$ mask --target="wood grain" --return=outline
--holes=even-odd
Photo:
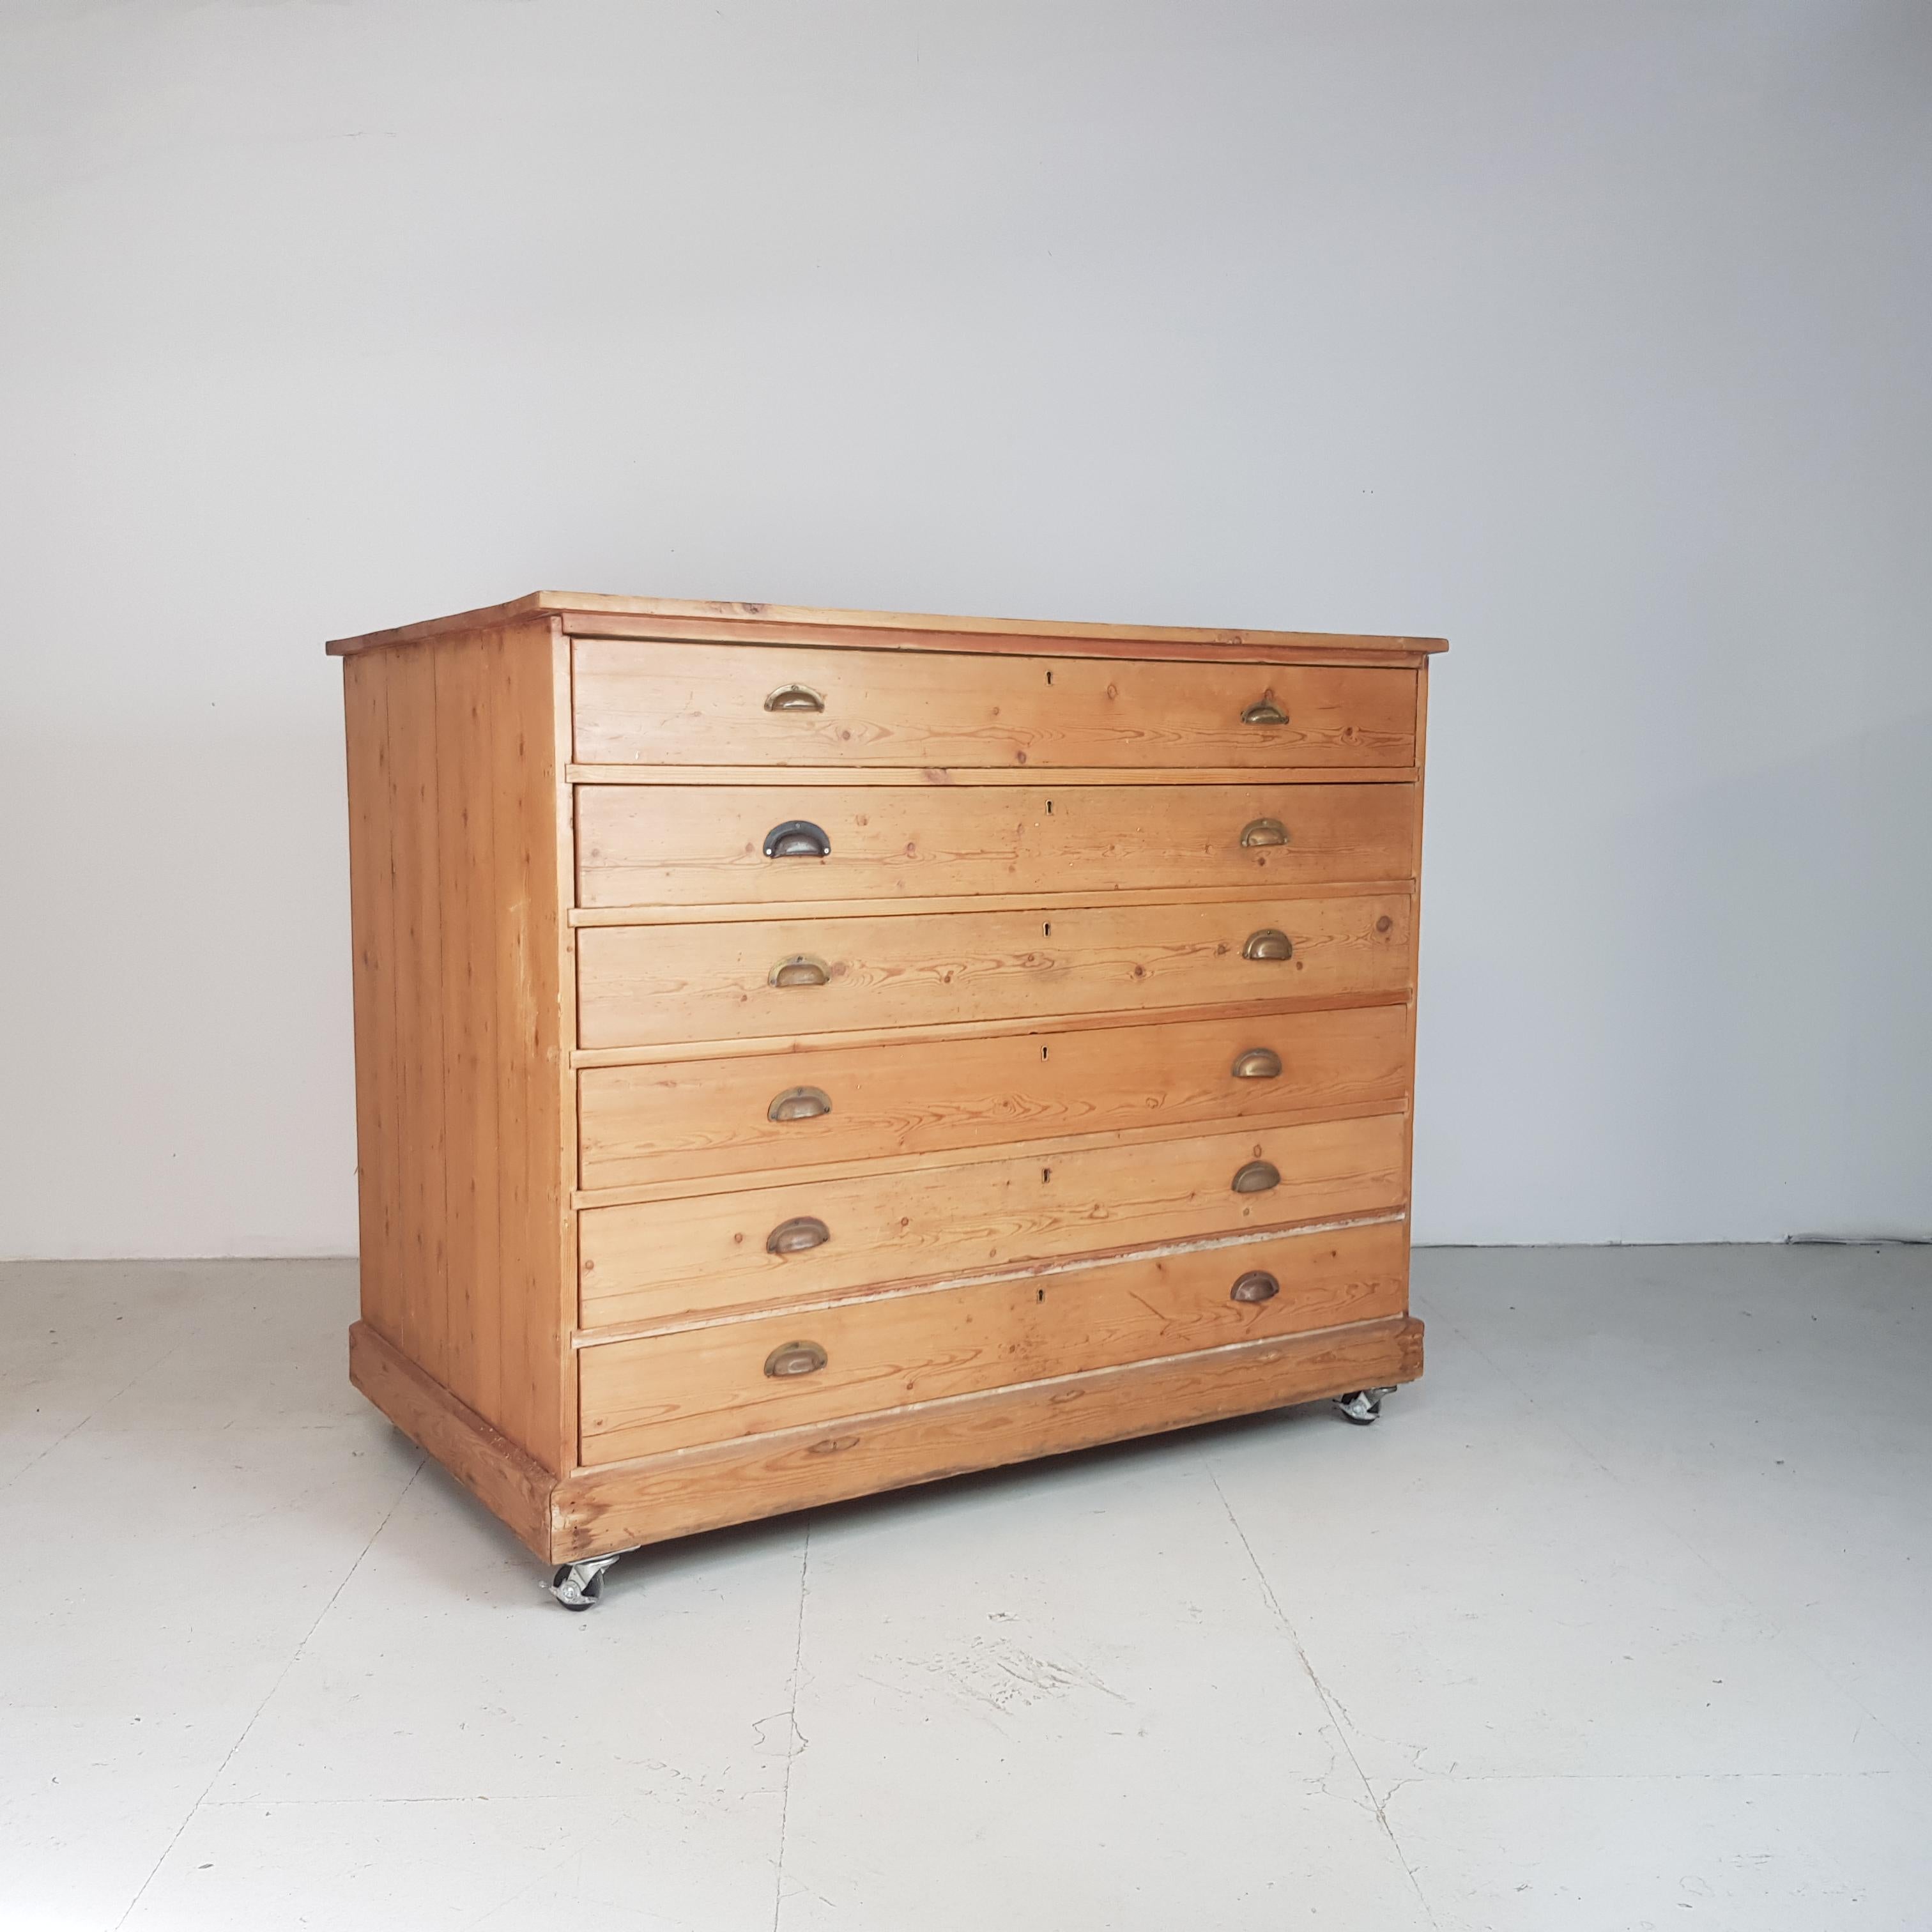
[[[1334,898],[1255,898],[1244,903],[908,916],[746,922],[706,926],[580,928],[578,938],[580,1040],[590,1048],[712,1039],[728,1033],[746,1040],[951,1021],[1138,1012],[1267,998],[1406,993],[1410,984],[1410,899],[1405,892]],[[1244,957],[1244,949],[1257,933],[1286,934],[1292,956],[1276,959]],[[824,984],[773,985],[772,976],[791,960],[824,974]]]
[[[387,713],[388,683],[374,659],[344,664],[352,964],[352,974],[358,1189],[358,1246],[362,1314],[385,1334],[400,1336],[406,1280],[402,1210],[400,1096],[397,1090],[398,989],[393,929],[394,891],[388,828],[391,789]]]
[[[349,1330],[350,1382],[402,1432],[443,1466],[538,1556],[549,1559],[551,1540],[550,1500],[558,1478],[395,1348],[368,1324],[358,1321]]]
[[[587,1466],[682,1447],[1225,1345],[1396,1316],[1405,1308],[1408,1247],[1406,1223],[1394,1222],[1105,1264],[1046,1278],[950,1287],[801,1312],[788,1310],[579,1350],[583,1462]],[[817,1372],[776,1379],[765,1368],[774,1351],[796,1342],[817,1346],[829,1359]],[[1274,1298],[1252,1304],[1231,1299],[1232,1285],[1257,1270],[1279,1281]]]
[[[868,1160],[788,1164],[784,1174],[785,1185],[796,1186],[854,1180],[887,1174],[904,1175],[913,1186],[927,1172],[955,1165],[958,1156],[951,1150],[931,1152],[897,1152]],[[1008,1143],[1014,1153],[1031,1160],[1112,1148],[1142,1147],[1156,1160],[1160,1143],[1191,1137],[1196,1130],[1184,1124],[1167,1124],[1156,1120],[1150,1125],[1112,1129],[1098,1132],[1043,1136]],[[620,1188],[573,1190],[573,1204],[581,1210],[742,1192],[752,1181],[745,1174],[710,1174],[682,1179],[638,1183]],[[1251,1112],[1243,1118],[1252,1131],[1280,1130],[1406,1110],[1406,1102],[1397,1100]]]
[[[392,935],[397,977],[397,1032],[393,1042],[398,1106],[402,1226],[406,1233],[398,1344],[404,1353],[448,1384],[461,1372],[448,1327],[444,1084],[439,836],[435,785],[435,664],[430,654],[410,653],[386,659],[381,670],[389,680],[390,862],[394,890]]]
[[[1408,1090],[1406,1006],[1390,1006],[881,1045],[646,1066],[586,1069],[578,1076],[581,1185],[591,1189],[747,1172],[776,1180],[794,1166],[991,1146],[1151,1124],[1228,1124],[1297,1108],[1398,1100]],[[775,1123],[768,1118],[772,1099],[794,1087],[818,1088],[831,1099],[832,1112],[820,1118]],[[1277,1052],[1283,1072],[1273,1078],[1235,1078],[1235,1058],[1252,1048]]]
[[[1243,786],[982,788],[946,794],[932,788],[685,787],[676,789],[586,785],[577,792],[578,902],[581,908],[665,908],[745,902],[779,904],[1050,892],[1063,901],[1126,889],[1266,888],[1325,881],[1406,881],[1414,872],[1413,804],[1404,786]],[[828,856],[766,856],[769,836],[794,820],[817,828],[830,848]]]
[[[1086,1029],[1112,1029],[1156,1019],[1162,1024],[1226,1019],[1262,1023],[1295,1012],[1338,1010],[1395,1003],[1388,993],[1330,994],[1307,999],[1279,998],[1250,1000],[1220,1000],[1197,1006],[1166,1008],[1154,1016],[1109,1012],[940,1022],[931,1025],[856,1028],[835,1033],[805,1033],[777,1036],[580,1048],[572,1055],[579,1069],[662,1064],[701,1059],[725,1059],[878,1045],[936,1043],[974,1039],[1070,1033]]]
[[[1414,671],[1406,670],[1126,662],[602,641],[578,639],[574,646],[575,760],[585,763],[632,761],[663,766],[754,761],[774,765],[973,766],[1026,767],[1198,764],[1264,770],[1273,766],[1413,766]],[[796,684],[822,699],[820,711],[767,710],[768,696]],[[1243,724],[1243,710],[1268,699],[1288,715],[1283,725]]]
[[[1377,1386],[1410,1383],[1423,1372],[1424,1324],[1399,1318],[1221,1349],[914,1408],[828,1427],[797,1430],[578,1473],[560,1483],[552,1498],[554,1560],[607,1553],[811,1507]]]
[[[1419,778],[1410,797],[1414,816],[1411,842],[1417,861],[1413,943],[1420,957],[1420,866],[1424,836],[1424,786]],[[1415,730],[1418,767],[1424,759],[1426,738],[1428,700],[1428,668],[1426,659],[1418,669]],[[1412,1073],[1417,1059],[1418,1002],[1412,999],[1408,1009],[1408,1034],[1404,1049],[1405,1059]],[[1412,1103],[1406,1126],[1402,1160],[1405,1174],[1412,1173],[1414,1124],[1414,1108]]]
[[[1372,1386],[1401,1384],[1420,1375],[1423,1324],[1402,1318],[1256,1342],[899,1410],[834,1426],[788,1430],[555,1478],[360,1322],[350,1329],[350,1380],[398,1429],[439,1462],[544,1563],[564,1562],[855,1496]]]
[[[580,784],[622,785],[644,788],[696,784],[778,788],[799,784],[852,788],[900,788],[916,786],[944,790],[1038,785],[1043,774],[1025,769],[993,766],[775,766],[738,764],[668,766],[572,762],[566,770],[571,783]],[[1125,775],[1119,767],[1053,766],[1050,775],[1054,788],[1082,786],[1190,787],[1205,784],[1240,785],[1254,782],[1257,773],[1249,769],[1197,765],[1166,767],[1141,766]],[[1413,766],[1340,767],[1272,768],[1264,776],[1270,785],[1413,784],[1419,774]]]
[[[1047,1156],[1008,1154],[926,1168],[914,1179],[899,1172],[598,1209],[581,1216],[579,1318],[585,1329],[812,1301],[888,1283],[966,1274],[1042,1259],[1133,1248],[1362,1214],[1405,1205],[1406,1117],[1398,1114],[1090,1148]],[[824,1228],[827,1238],[808,1251],[773,1251],[773,1231],[803,1221]],[[1263,1192],[1234,1192],[1235,1176],[1256,1162],[1271,1165],[1280,1178]]]
[[[948,654],[1214,664],[1284,664],[1410,668],[1426,660],[1424,645],[1399,639],[1328,639],[1316,633],[1301,642],[1149,641],[1130,645],[1111,639],[1055,635],[993,637],[970,630],[936,630],[920,633],[827,625],[742,624],[714,620],[614,617],[598,614],[574,614],[567,620],[572,636],[578,640],[622,639],[652,642],[735,642],[760,648],[795,646],[848,649],[873,653],[945,652]]]
[[[568,1148],[574,1138],[562,973],[568,874],[560,874],[559,647],[548,624],[442,639],[434,651],[370,652],[344,664],[348,734],[364,1318],[399,1352],[547,1467],[567,1468],[574,1452],[574,1408],[565,1364],[575,1306]]]
[[[895,916],[1007,910],[1078,910],[1102,903],[1109,908],[1248,904],[1256,896],[1254,886],[1206,886],[1143,889],[1130,886],[1066,893],[1039,890],[1022,892],[944,896],[910,895],[857,899],[610,907],[573,909],[568,916],[572,926],[686,926],[742,922],[748,920],[876,917],[889,908]],[[1408,881],[1384,878],[1276,884],[1265,889],[1270,898],[1354,896],[1408,888]]]
[[[932,649],[1024,652],[1092,650],[1131,656],[1153,656],[1166,652],[1265,659],[1278,654],[1377,655],[1407,658],[1448,648],[1441,638],[1215,628],[1156,626],[832,610],[754,602],[681,600],[540,590],[503,604],[331,641],[326,648],[337,656],[555,614],[565,629],[615,636],[698,637],[748,640],[792,638],[877,649]]]
[[[565,775],[572,748],[572,645],[560,624],[552,621],[549,640],[548,740],[541,764],[550,794],[548,809],[532,820],[532,837],[540,841],[556,896],[551,929],[557,1028],[555,1052],[542,1061],[547,1090],[542,1099],[544,1118],[554,1124],[555,1137],[537,1146],[545,1213],[551,1218],[562,1262],[558,1280],[544,1276],[542,1339],[554,1364],[538,1384],[537,1394],[551,1404],[556,1440],[561,1446],[578,1440],[578,1381],[567,1360],[568,1335],[553,1323],[554,1314],[567,1318],[574,1305],[579,1224],[574,1204],[577,1156],[575,1051],[578,1045],[576,934],[568,920],[574,895],[575,854],[574,789]]]
[[[344,641],[364,1316],[351,1334],[352,1379],[544,1557],[594,1552],[950,1472],[1414,1376],[1421,1334],[1405,1308],[1414,946],[1428,639],[1032,623],[541,594],[498,610]],[[826,856],[766,860],[764,836],[785,818],[824,826]],[[772,1346],[802,1338],[825,1348],[825,1366],[784,1381],[764,1373]],[[772,1122],[772,1099],[796,1087],[825,1093],[824,1118]],[[823,694],[823,710],[767,711],[766,694],[792,682]],[[1274,928],[1294,942],[1289,958],[1243,958],[1244,941]],[[826,1238],[771,1250],[772,1229],[811,1219]],[[1233,1302],[1231,1282],[1264,1267],[1280,1292]],[[822,963],[824,984],[774,986],[774,966]],[[1275,1078],[1232,1077],[1249,1048],[1281,1056]],[[1279,820],[1283,843],[1241,843],[1243,826]],[[1264,701],[1286,722],[1240,722]]]

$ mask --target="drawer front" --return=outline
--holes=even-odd
[[[1035,658],[578,639],[574,647],[574,748],[578,762],[664,765],[988,766],[1408,766],[1414,764],[1417,673],[1405,669]]]
[[[580,1321],[586,1328],[818,1299],[896,1281],[959,1276],[1029,1262],[1399,1208],[1406,1201],[1406,1117],[1395,1114],[1033,1156],[1009,1156],[926,1168],[587,1210],[580,1217]]]
[[[1407,1006],[1387,1006],[833,1048],[650,1066],[586,1069],[578,1076],[581,1185],[611,1188],[745,1174],[781,1180],[788,1168],[962,1149],[1152,1125],[1234,1123],[1247,1118],[1401,1099],[1408,1088]],[[790,1118],[773,1118],[785,1096],[799,1096]]]
[[[576,793],[579,899],[586,908],[774,903],[995,893],[1112,892],[1124,888],[1194,888],[1408,880],[1415,875],[1414,789],[1408,784],[1322,783],[1242,785],[1009,787],[582,786]]]
[[[881,1300],[759,1316],[579,1351],[582,1462],[592,1465],[1118,1364],[1398,1315],[1406,1302],[1407,1226],[1397,1222],[1079,1269],[1056,1275],[910,1293]],[[1267,1299],[1242,1299],[1272,1284]]]
[[[1256,898],[1237,903],[750,921],[692,926],[583,928],[578,936],[579,1040],[590,1048],[808,1034],[941,1023],[1148,1010],[1279,998],[1404,993],[1409,986],[1413,900],[1406,892],[1324,898]]]

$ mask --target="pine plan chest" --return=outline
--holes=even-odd
[[[362,1290],[350,1354],[356,1385],[550,1564],[560,1600],[586,1608],[616,1554],[659,1539],[1065,1450],[1330,1396],[1356,1421],[1421,1370],[1421,1326],[1406,1312],[1411,1106],[1426,663],[1439,640],[1006,622],[540,592],[506,605],[332,644],[345,662]]]

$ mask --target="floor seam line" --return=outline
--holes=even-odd
[[[796,1634],[788,1721],[787,1752],[782,1786],[771,1932],[778,1932],[782,1910],[784,1874],[793,1768],[801,1747],[796,1716],[801,1682],[802,1648],[808,1592],[811,1523],[806,1520],[802,1548]]]
[[[1354,1749],[1343,1713],[1315,1670],[1298,1634],[1286,1612],[1204,1450],[1197,1449],[1197,1455],[1251,1567],[1268,1606],[1283,1630],[1316,1694],[1369,1802],[1378,1826],[1399,1862],[1430,1927],[1437,1927],[1439,1923],[1387,1815],[1385,1800],[1378,1798]]]
[[[178,1354],[184,1343],[178,1342],[158,1360],[146,1364],[112,1395],[86,1413],[0,1486],[0,1491],[4,1491],[22,1480],[75,1434],[80,1432],[112,1407],[145,1378]]]
[[[175,1847],[252,1731],[262,1714],[298,1662],[319,1627],[362,1565],[371,1549],[421,1475],[428,1456],[418,1449],[416,1466],[363,1546],[304,1634],[192,1805],[189,1808],[115,1925],[115,1932],[127,1924]]]
[[[1653,1515],[1652,1523],[1674,1540],[1749,1610],[1771,1625],[1777,1642],[1786,1644],[1899,1748],[1921,1773],[1932,1767],[1918,1748],[1895,1731],[1796,1635],[1712,1558],[1708,1551],[1686,1532]],[[1532,1388],[1525,1387],[1456,1323],[1438,1316],[1433,1317],[1535,1412],[1546,1417],[1556,1432],[1608,1480],[1627,1494],[1636,1493],[1637,1484],[1612,1467],[1539,1400]]]

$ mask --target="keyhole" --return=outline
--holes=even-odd
[[[1041,1051],[1041,1057],[1043,1062],[1048,1058],[1048,1048],[1042,1046]]]
[[[1043,1303],[1044,1298],[1044,1288],[1036,1289],[1036,1303]]]
[[[1049,669],[1046,672],[1046,680],[1048,686],[1052,686],[1053,681],[1053,672]]]
[[[1051,1168],[1043,1168],[1042,1172],[1042,1178],[1043,1184],[1050,1182],[1051,1176]]]
[[[1050,936],[1052,929],[1050,921],[1043,924],[1042,932],[1044,936]]]
[[[1054,810],[1054,802],[1049,799],[1046,802],[1046,809],[1048,815],[1052,815]]]

